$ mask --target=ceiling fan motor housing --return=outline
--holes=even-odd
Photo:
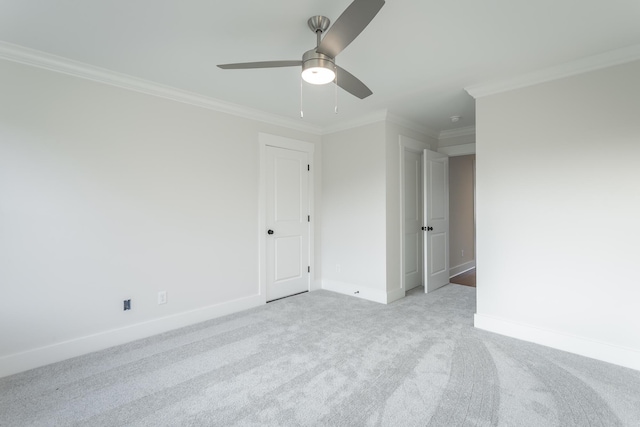
[[[313,49],[304,53],[302,60],[302,70],[303,78],[307,81],[314,84],[325,84],[334,80],[336,73],[336,69],[334,59],[328,56],[318,52]],[[307,74],[312,74],[316,75],[315,78],[309,79],[304,76]]]
[[[328,56],[318,52],[314,49],[304,52],[302,60],[303,64],[302,63],[303,70],[313,67],[318,67],[327,68],[331,69],[335,71],[335,66],[334,59]]]

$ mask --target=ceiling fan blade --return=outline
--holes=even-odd
[[[267,68],[287,67],[296,66],[302,66],[302,60],[295,60],[287,61],[283,60],[281,61],[274,61],[252,62],[243,63],[221,64],[216,66],[222,69],[244,69]]]
[[[340,67],[336,65],[337,75],[336,80],[336,84],[344,90],[361,99],[363,99],[371,95],[372,91],[363,83],[357,78],[347,71]]]
[[[360,34],[376,15],[385,3],[385,0],[354,0],[329,29],[320,43],[316,51],[334,58],[344,49]]]

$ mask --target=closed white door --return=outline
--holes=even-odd
[[[267,302],[309,290],[310,276],[308,269],[310,265],[309,230],[309,222],[308,153],[268,146],[266,149],[267,171],[266,184],[266,244]]]
[[[423,206],[422,160],[423,154],[416,152],[405,150],[404,155],[404,176],[403,180],[404,216],[404,279],[405,291],[422,285],[423,279],[423,232],[421,228],[423,221]]]
[[[425,291],[429,292],[449,283],[449,201],[448,156],[428,150],[424,150],[424,219],[425,281]]]

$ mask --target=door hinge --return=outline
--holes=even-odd
[[[308,273],[310,273],[310,266],[308,266]]]
[[[308,164],[308,169],[306,170],[310,171],[310,164]]]
[[[310,222],[310,215],[308,215],[308,222]]]

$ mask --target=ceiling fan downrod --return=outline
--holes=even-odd
[[[309,28],[316,34],[317,40],[317,48],[320,44],[321,40],[321,34],[329,28],[330,24],[330,19],[324,16],[318,15],[309,18],[308,23]]]

